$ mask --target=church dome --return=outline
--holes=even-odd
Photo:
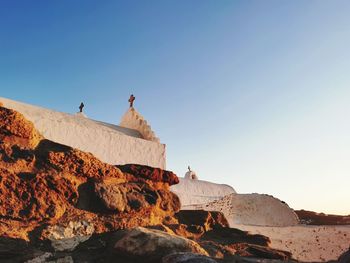
[[[188,170],[185,175],[185,179],[198,180],[198,178],[195,172],[190,169],[190,167],[188,167]]]

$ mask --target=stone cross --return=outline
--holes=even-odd
[[[133,94],[131,94],[129,100],[128,101],[130,104],[130,108],[134,107],[133,106],[133,103],[135,99],[135,98]]]
[[[83,102],[82,101],[79,107],[80,112],[84,112],[83,111],[84,106],[85,106]]]

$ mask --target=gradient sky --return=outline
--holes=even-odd
[[[271,194],[287,202],[292,208],[350,215],[350,1],[250,1],[183,0],[179,1],[69,1],[27,1],[5,0],[0,2],[0,96],[65,112],[76,112],[81,101],[85,103],[85,112],[91,118],[117,124],[128,106],[127,99],[132,92],[136,97],[135,107],[150,123],[163,143],[167,143],[167,168],[183,176],[189,163],[200,179],[229,184],[241,193],[257,192]]]

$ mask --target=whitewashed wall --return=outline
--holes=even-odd
[[[225,184],[218,184],[205,181],[201,180],[196,180],[183,178],[179,178],[180,180],[179,184],[171,186],[171,191],[178,195],[179,199],[180,198],[182,209],[191,209],[192,205],[206,204],[215,200],[218,200],[229,194],[236,193],[234,189],[230,186]]]
[[[82,116],[63,113],[23,103],[18,102],[0,97],[0,101],[5,107],[13,109],[23,114],[28,120],[32,121],[39,132],[47,139],[79,149],[93,154],[98,158],[103,161],[110,164],[120,164],[133,163],[151,166],[166,169],[166,164],[165,145],[143,139],[140,133],[134,130],[85,118]]]

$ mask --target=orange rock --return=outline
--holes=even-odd
[[[150,180],[154,182],[160,182],[167,183],[170,185],[178,184],[179,183],[179,179],[178,178],[174,173],[170,171],[166,171],[159,168],[156,168],[144,165],[134,164],[127,164],[125,165],[118,165],[117,167],[122,171],[126,173],[133,174],[134,176]]]
[[[32,123],[24,118],[23,115],[12,110],[0,106],[0,139],[2,142],[9,143],[13,145],[17,145],[31,148],[36,146],[43,137],[37,131],[34,127]]]

